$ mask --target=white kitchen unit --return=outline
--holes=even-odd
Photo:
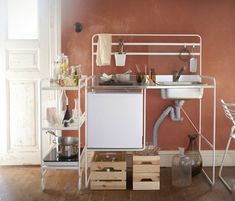
[[[88,122],[87,141],[87,145],[88,149],[141,149],[143,146],[143,133],[144,128],[143,113],[143,93],[139,91],[137,92],[128,91],[130,92],[92,92],[88,93]]]
[[[191,99],[192,97],[191,92],[197,92],[193,98],[198,98],[198,122],[194,123],[187,112],[182,108],[183,113],[199,136],[199,151],[202,151],[202,144],[206,143],[211,151],[211,162],[212,168],[211,175],[207,173],[208,169],[203,168],[203,172],[210,183],[214,186],[215,180],[215,147],[216,125],[216,81],[214,77],[207,76],[202,74],[202,39],[200,35],[196,34],[110,34],[112,38],[111,48],[112,50],[111,55],[113,58],[119,47],[120,38],[124,41],[124,47],[126,47],[126,58],[138,57],[136,63],[140,61],[142,64],[145,60],[149,64],[154,65],[158,65],[158,57],[166,58],[166,63],[171,58],[175,59],[178,58],[182,61],[186,59],[190,62],[191,57],[197,59],[198,62],[196,74],[195,69],[188,75],[196,75],[200,77],[199,81],[207,84],[205,85],[190,83],[190,86],[182,85],[182,82],[178,86],[171,82],[171,85],[166,85],[166,81],[173,81],[171,80],[156,80],[159,81],[164,81],[164,85],[156,84],[150,84],[145,82],[140,84],[134,82],[127,85],[122,83],[109,86],[99,82],[102,74],[101,68],[103,68],[103,73],[107,73],[106,69],[109,68],[98,67],[95,62],[98,54],[97,50],[99,34],[95,34],[92,38],[92,51],[91,70],[92,74],[91,78],[92,82],[89,88],[93,93],[102,90],[107,92],[122,91],[130,92],[139,89],[143,95],[143,104],[141,106],[141,111],[136,110],[132,107],[136,107],[136,100],[132,102],[126,96],[127,104],[121,105],[122,96],[120,95],[120,100],[113,98],[114,94],[107,93],[107,99],[104,94],[89,94],[94,97],[90,98],[88,106],[88,124],[93,124],[88,126],[88,152],[101,149],[106,150],[112,150],[114,147],[128,151],[127,147],[135,147],[137,152],[141,150],[137,148],[139,144],[140,133],[135,131],[139,125],[135,119],[136,125],[131,120],[142,114],[143,121],[142,125],[143,131],[143,145],[142,149],[144,149],[146,132],[146,90],[160,90],[164,92],[163,98],[180,98]],[[203,109],[209,109],[202,106],[203,90],[207,88],[213,90],[213,105],[211,131],[211,135],[208,139],[203,130],[203,126],[202,115]],[[89,180],[88,174],[86,174],[86,184]],[[104,102],[100,105],[99,98]],[[180,77],[178,81],[182,81]],[[190,114],[194,116],[196,114]],[[86,166],[88,165],[88,160]]]

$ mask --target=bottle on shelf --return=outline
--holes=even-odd
[[[60,96],[59,105],[59,110],[60,112],[64,112],[66,109],[66,105],[68,102],[68,98],[66,94],[66,91],[64,90],[63,89]]]
[[[63,53],[62,52],[61,56],[58,56],[57,60],[58,65],[57,70],[57,82],[60,86],[64,86],[65,84],[66,78],[68,77],[69,73],[69,60],[68,56]]]
[[[68,99],[67,94],[66,96],[66,91],[64,90],[62,90],[60,95],[59,97],[58,108],[57,112],[58,116],[58,122],[59,124],[64,123],[64,117],[67,109]]]
[[[63,121],[64,127],[68,127],[69,125],[70,122],[71,124],[71,118],[72,116],[70,111],[69,110],[69,100],[67,95],[66,94],[65,90],[63,90],[63,95],[64,93],[63,98],[66,98],[64,99],[63,99],[63,107],[65,106],[65,111]],[[64,101],[65,99],[65,102]],[[65,105],[64,104],[65,103]]]
[[[80,78],[81,78],[81,73],[82,75],[81,70],[81,64],[77,64],[79,65],[73,65],[70,67],[71,71],[70,74],[72,81],[72,85],[77,86]]]
[[[63,121],[64,127],[68,127],[71,122],[72,124],[71,120],[71,116],[72,118],[70,111],[69,110],[69,106],[67,103],[66,108],[66,109]]]
[[[62,53],[62,57],[61,55],[62,59],[61,68],[60,72],[61,72],[63,78],[66,78],[68,76],[69,72],[69,61],[68,56]]]
[[[54,62],[52,68],[52,72],[50,81],[51,80],[54,82],[58,82],[60,78],[60,67],[62,63],[62,59],[61,56],[57,56],[57,57]]]

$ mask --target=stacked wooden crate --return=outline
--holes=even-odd
[[[133,190],[159,190],[160,188],[160,156],[158,155],[153,156],[139,155],[134,155],[133,158]]]
[[[122,189],[126,189],[126,166],[125,154],[122,152],[113,153],[96,152],[93,160],[91,163],[91,167],[90,188],[93,190],[101,190]]]

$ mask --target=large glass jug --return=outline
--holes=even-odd
[[[172,159],[172,185],[174,186],[181,187],[185,187],[190,185],[192,181],[191,170],[191,160],[188,156],[184,155],[184,148],[179,148],[179,154],[174,155]]]

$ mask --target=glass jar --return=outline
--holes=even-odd
[[[187,149],[185,151],[185,155],[187,155],[192,161],[192,176],[194,176],[198,174],[202,171],[202,158],[197,145],[197,136],[199,136],[195,134],[193,135],[188,135],[189,139],[189,141]]]
[[[172,185],[178,187],[185,187],[190,185],[192,181],[191,170],[191,160],[188,156],[184,155],[184,148],[179,148],[179,154],[174,155],[172,159]]]

